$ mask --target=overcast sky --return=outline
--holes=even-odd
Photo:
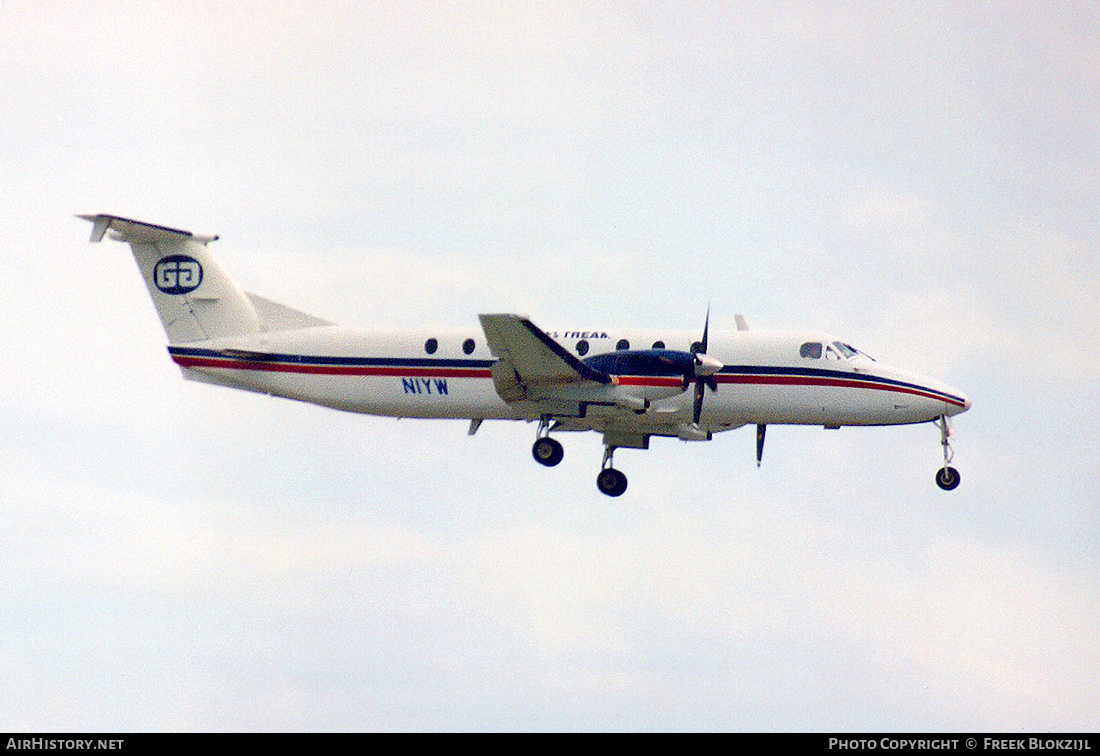
[[[0,382],[0,730],[1096,730],[1100,725],[1100,261],[1100,15],[1092,3],[994,2],[495,2],[5,2],[0,4],[0,346],[8,358]],[[87,245],[90,226],[72,215],[105,212],[222,236],[212,249],[246,289],[348,325],[477,326],[478,312],[524,311],[545,327],[700,327],[709,302],[712,329],[732,328],[738,312],[755,328],[833,331],[879,359],[934,375],[968,393],[975,406],[956,420],[960,489],[944,494],[934,484],[940,441],[933,425],[868,430],[772,427],[759,471],[750,427],[695,445],[664,439],[615,457],[631,484],[621,500],[600,496],[594,484],[602,449],[596,434],[564,436],[565,462],[549,470],[530,459],[534,425],[489,422],[471,439],[464,424],[356,416],[182,380],[125,245]]]

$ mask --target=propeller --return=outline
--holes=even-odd
[[[693,406],[693,424],[698,426],[701,416],[703,399],[705,394],[705,387],[709,386],[712,391],[717,391],[717,380],[712,376],[724,367],[722,363],[706,355],[708,345],[709,323],[709,309],[708,305],[702,339],[698,342],[693,343],[690,350],[694,361],[694,370],[695,386]],[[685,382],[690,379],[685,375]]]

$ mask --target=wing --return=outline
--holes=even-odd
[[[583,363],[525,317],[508,314],[484,314],[479,316],[491,353],[500,360],[508,362],[523,382],[529,385],[563,384],[581,381],[593,381],[600,384],[612,383],[610,376]]]
[[[488,346],[496,360],[491,370],[497,392],[508,403],[533,417],[552,416],[556,421],[554,429],[564,431],[600,431],[617,447],[645,448],[651,435],[673,436],[686,440],[703,440],[710,437],[712,431],[725,430],[733,426],[711,426],[702,430],[690,422],[691,405],[672,405],[651,408],[636,395],[625,391],[611,376],[583,362],[525,317],[512,314],[484,314],[479,316]]]
[[[593,389],[603,392],[613,383],[610,376],[586,365],[525,317],[512,314],[481,314],[479,318],[491,352],[498,360],[493,369],[493,376],[497,391],[505,401],[512,402],[528,399],[579,397]]]

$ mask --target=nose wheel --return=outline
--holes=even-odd
[[[944,463],[942,467],[936,474],[936,483],[943,490],[948,491],[956,489],[961,481],[961,476],[957,469],[950,465],[954,453],[949,441],[953,433],[946,414],[935,423],[941,432],[941,444],[943,448]]]
[[[955,489],[961,481],[961,477],[958,471],[954,467],[947,466],[936,472],[936,483],[942,490],[949,491]]]
[[[612,467],[615,447],[606,446],[601,472],[597,475],[597,487],[600,492],[608,496],[615,497],[621,496],[627,488],[627,478],[624,473]]]

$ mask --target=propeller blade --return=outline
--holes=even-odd
[[[702,405],[705,388],[705,383],[701,380],[697,380],[695,386],[693,409],[693,422],[697,427],[701,417]]]
[[[709,338],[709,323],[710,305],[708,304],[705,320],[702,340],[691,345],[691,353],[694,358],[695,388],[693,406],[693,424],[698,427],[701,417],[702,405],[707,385],[713,391],[717,391],[717,381],[711,376],[723,367],[722,363],[706,356]],[[685,374],[685,389],[689,378]]]
[[[691,355],[706,354],[708,346],[709,320],[709,315],[710,307],[708,303],[708,307],[706,315],[703,335],[701,341],[693,342],[690,348]]]

